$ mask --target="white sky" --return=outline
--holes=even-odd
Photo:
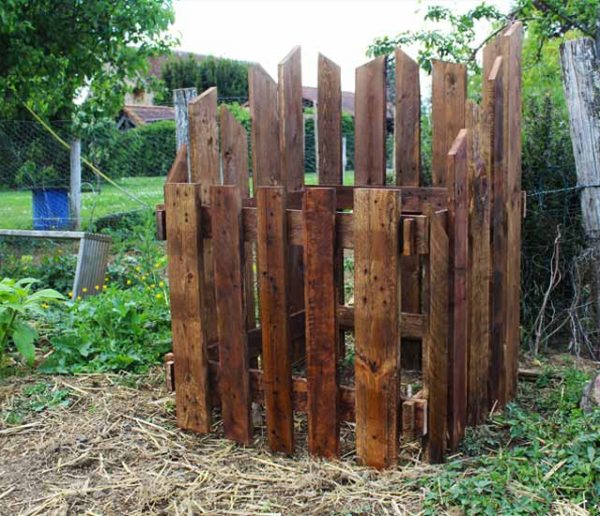
[[[368,60],[366,50],[375,37],[386,35],[392,36],[404,30],[413,30],[423,27],[422,18],[428,4],[449,6],[461,13],[478,4],[481,0],[254,0],[175,0],[176,19],[171,31],[180,41],[178,47],[183,50],[243,60],[258,62],[276,79],[277,65],[295,45],[302,45],[303,85],[317,86],[317,55],[320,51],[342,67],[342,89],[354,92],[354,69]],[[503,13],[508,11],[512,0],[491,0]],[[485,37],[489,27],[481,27],[481,38]],[[414,57],[415,49],[404,49]]]

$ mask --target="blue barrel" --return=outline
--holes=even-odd
[[[70,225],[69,198],[68,189],[58,188],[50,188],[46,189],[32,189],[33,219],[33,228],[36,230],[53,230],[68,229]]]

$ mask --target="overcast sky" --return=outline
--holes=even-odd
[[[443,4],[462,12],[478,4],[481,0],[260,0],[175,0],[176,19],[171,31],[181,40],[178,46],[182,50],[243,60],[258,62],[276,79],[277,65],[294,45],[302,45],[303,85],[317,86],[317,55],[320,51],[342,67],[342,89],[354,92],[354,69],[368,60],[364,52],[375,37],[386,35],[392,36],[404,30],[414,30],[423,26],[422,18],[428,4]],[[508,11],[512,0],[491,0],[504,12]],[[484,37],[489,27],[481,27],[480,34]],[[406,51],[414,57],[416,51],[410,48]]]

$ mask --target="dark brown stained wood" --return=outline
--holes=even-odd
[[[414,255],[416,255],[416,222],[414,218],[404,218],[402,221],[402,228],[403,233],[402,242],[402,251],[403,257]]]
[[[319,184],[342,184],[343,178],[341,115],[341,72],[339,66],[323,55],[319,53],[318,62],[318,93],[317,112],[318,134],[318,153],[319,157],[318,176]]]
[[[489,409],[495,406],[500,409],[504,401],[506,371],[505,354],[507,334],[506,329],[507,294],[506,271],[508,255],[507,240],[506,190],[504,140],[504,92],[503,79],[504,73],[503,58],[499,56],[495,61],[487,81],[483,99],[486,113],[490,141],[487,144],[488,151],[486,157],[490,167],[492,187],[491,204],[491,255],[492,263],[490,320],[491,352],[488,388],[489,394]]]
[[[296,45],[278,66],[278,102],[280,126],[281,174],[282,179],[288,191],[297,191],[302,189],[304,182],[304,126],[302,97],[301,48]]]
[[[429,313],[428,322],[428,329],[424,342],[426,354],[424,366],[424,382],[428,397],[428,410],[427,437],[425,446],[427,458],[430,462],[437,463],[443,460],[446,445],[447,429],[448,381],[448,319],[449,285],[448,281],[449,265],[449,242],[446,230],[446,212],[441,212],[431,213],[429,226],[430,230],[430,253],[428,257],[427,298],[425,302]]]
[[[337,319],[337,289],[335,281],[336,238],[335,223],[335,189],[316,188],[305,191],[304,217],[305,221],[305,242],[304,247],[306,326],[306,350],[308,393],[307,405],[308,413],[308,442],[309,452],[315,455],[326,457],[337,457],[339,452],[339,433],[337,369],[338,351],[337,338],[338,334]]]
[[[449,363],[451,369],[449,399],[449,425],[450,445],[453,450],[464,435],[466,424],[467,394],[468,319],[468,279],[467,275],[468,263],[468,187],[467,152],[467,131],[462,129],[451,147],[447,157],[447,178],[453,180],[453,190],[449,191],[449,233],[452,256],[449,275],[450,291],[451,333]]]
[[[227,185],[238,185],[243,200],[249,198],[248,150],[247,134],[242,125],[238,122],[225,105],[221,105],[220,112],[221,148],[223,172],[223,182]],[[255,315],[253,260],[253,245],[248,242],[245,246],[244,258],[245,262],[244,278],[245,282],[245,295],[247,310],[247,328],[256,326]]]
[[[506,69],[504,87],[505,137],[507,192],[507,242],[508,252],[506,281],[507,285],[507,312],[506,316],[507,334],[506,361],[506,390],[504,396],[505,403],[513,399],[516,393],[520,342],[520,289],[521,245],[521,219],[522,215],[521,200],[521,81],[523,28],[521,22],[516,22],[509,27],[502,37],[502,54]]]
[[[419,72],[419,65],[398,47],[395,52],[396,77],[395,122],[395,181],[397,185],[406,186],[420,186],[420,111],[421,110]],[[402,256],[402,307],[405,312],[419,312],[421,303],[420,290],[420,261],[418,256]],[[415,370],[418,366],[418,358],[414,355],[420,349],[420,342],[405,341],[403,345],[406,352],[403,356],[404,366]]]
[[[469,309],[468,366],[468,402],[467,413],[469,426],[479,424],[487,415],[489,407],[487,385],[490,363],[490,337],[489,333],[490,309],[490,274],[491,268],[490,245],[490,198],[486,165],[482,148],[489,140],[489,132],[486,134],[482,115],[479,106],[469,101],[467,105],[466,121],[467,125],[467,158],[469,182],[469,251],[468,302]]]
[[[188,103],[189,132],[190,152],[189,152],[191,176],[191,182],[201,184],[201,204],[210,204],[210,186],[221,183],[220,175],[217,112],[217,89],[212,87]],[[206,290],[202,298],[203,302],[203,309],[206,315],[205,331],[209,341],[217,340],[216,309],[214,293],[214,274],[211,242],[205,242],[203,246],[204,260],[204,282]]]
[[[272,450],[292,454],[294,449],[292,400],[291,351],[290,333],[288,324],[287,235],[285,208],[285,187],[258,187],[257,192],[257,216],[259,283],[261,310],[262,343],[267,432],[269,444]]]
[[[400,313],[402,332],[403,336],[405,336],[416,339],[420,339],[424,337],[426,333],[426,318],[423,314],[404,313]],[[338,322],[342,327],[350,329],[354,327],[354,307],[350,306],[338,306],[337,310]]]
[[[432,74],[432,181],[434,186],[451,186],[452,178],[446,178],[447,170],[446,166],[448,153],[460,130],[465,127],[465,109],[467,94],[467,70],[465,65],[451,63],[433,60],[432,65],[433,69]]]
[[[277,91],[277,84],[260,65],[254,65],[249,68],[249,98],[252,128],[251,137],[252,146],[253,180],[255,186],[282,185],[281,157],[279,139],[279,121]]]
[[[395,168],[396,184],[402,186],[420,186],[420,115],[421,109],[419,71],[419,65],[399,48],[396,48],[395,54],[396,77],[395,122]]]
[[[183,144],[177,152],[176,157],[167,175],[166,183],[188,183],[187,170],[187,145]]]
[[[202,203],[209,203],[209,190],[211,185],[220,184],[219,145],[217,114],[217,88],[213,86],[188,103],[189,121],[190,165],[192,182],[202,184]]]
[[[381,468],[394,464],[397,459],[398,440],[399,376],[400,353],[398,344],[400,336],[400,296],[399,229],[401,209],[400,195],[397,191],[381,189],[359,189],[355,189],[354,212],[355,258],[355,360],[356,420],[356,441],[357,455],[364,464],[374,467]]]
[[[170,288],[171,322],[173,337],[173,351],[175,360],[176,396],[176,410],[177,424],[181,428],[203,433],[211,432],[211,410],[209,380],[208,375],[207,336],[205,331],[206,315],[202,308],[202,296],[205,291],[203,268],[203,241],[201,235],[201,199],[200,184],[166,184],[164,189],[168,239],[167,243],[168,269]]]
[[[212,186],[211,197],[213,234],[212,238],[216,304],[218,318],[219,360],[221,364],[220,389],[223,426],[226,437],[248,445],[252,439],[251,407],[249,373],[249,357],[246,333],[246,305],[244,295],[244,247],[242,235],[241,215],[242,205],[240,188],[236,186]]]
[[[241,124],[235,118],[225,105],[220,105],[220,114],[221,148],[223,174],[223,184],[228,185],[238,185],[241,193],[242,199],[249,197],[248,151],[247,133]]]
[[[355,106],[355,185],[385,185],[386,163],[385,145],[386,133],[386,105],[385,82],[385,57],[379,57],[361,66],[356,69]]]

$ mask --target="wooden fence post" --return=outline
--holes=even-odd
[[[401,210],[400,192],[392,190],[359,188],[354,191],[355,306],[355,349],[356,443],[358,457],[367,465],[379,468],[390,466],[396,462],[398,447],[398,414],[400,373],[399,369],[400,359],[399,341],[400,337],[400,266],[399,229]]]
[[[197,89],[193,87],[191,88],[173,89],[173,103],[175,112],[176,130],[176,139],[177,149],[186,144],[189,150],[189,128],[188,105],[191,100],[197,96]],[[187,181],[191,183],[191,174],[189,156],[188,152],[187,159],[187,165],[188,177]]]

